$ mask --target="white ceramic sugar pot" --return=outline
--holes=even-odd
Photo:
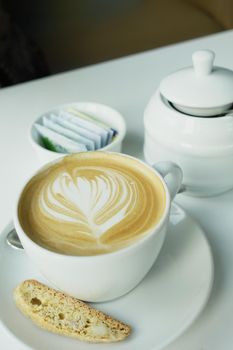
[[[207,50],[195,51],[192,57],[193,66],[185,68],[173,73],[162,80],[159,87],[148,103],[144,113],[144,124],[145,130],[144,151],[145,160],[150,164],[163,160],[173,161],[180,165],[184,174],[184,185],[186,189],[185,193],[194,196],[209,196],[221,193],[233,188],[233,115],[232,111],[233,101],[233,71],[225,68],[214,66],[214,52]]]

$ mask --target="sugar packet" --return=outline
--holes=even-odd
[[[72,153],[84,151],[88,151],[85,145],[81,143],[75,142],[62,135],[61,135],[54,131],[49,129],[44,126],[39,124],[40,123],[35,123],[34,125],[41,137],[41,139],[45,147],[50,150],[53,151],[60,153]]]
[[[88,114],[81,111],[80,111],[74,107],[71,107],[67,110],[71,113],[83,119],[91,122],[103,129],[107,131],[108,135],[108,138],[107,143],[109,143],[113,140],[112,139],[116,134],[117,133],[115,129],[112,128],[108,125],[96,118],[95,116],[91,115]]]
[[[79,126],[71,121],[65,119],[60,115],[56,115],[52,113],[46,118],[48,118],[56,123],[61,126],[76,133],[81,136],[93,141],[94,143],[94,149],[96,150],[100,148],[101,148],[101,136],[94,132]]]
[[[73,107],[69,107],[69,110],[57,110],[43,116],[39,122],[34,125],[41,137],[43,143],[45,147],[56,152],[69,153],[84,151],[94,151],[106,146],[112,141],[117,132],[109,126],[98,120],[96,116],[93,117],[82,112]]]
[[[94,141],[82,136],[79,134],[71,130],[64,127],[57,123],[52,120],[48,119],[50,118],[45,116],[42,119],[43,126],[44,126],[55,132],[68,138],[74,141],[82,144],[86,146],[87,150],[91,150],[91,151],[95,150],[95,145]]]
[[[100,126],[93,120],[88,120],[84,118],[83,119],[83,114],[77,110],[77,114],[75,111],[75,115],[70,113],[66,111],[62,111],[61,110],[60,115],[63,119],[68,120],[75,124],[79,126],[95,133],[101,137],[101,147],[102,147],[106,146],[110,141],[111,143],[111,136],[108,134],[111,134],[110,128],[108,129]]]

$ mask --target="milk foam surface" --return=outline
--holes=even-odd
[[[19,216],[21,225],[30,238],[45,248],[64,254],[77,255],[92,255],[111,252],[125,247],[139,239],[149,232],[154,225],[159,221],[165,209],[165,191],[162,183],[155,173],[135,160],[113,154],[107,154],[100,152],[88,152],[77,155],[69,156],[42,171],[29,181],[23,192],[19,204]]]

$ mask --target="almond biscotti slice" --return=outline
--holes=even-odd
[[[17,286],[14,292],[14,299],[17,306],[23,314],[30,318],[35,324],[46,330],[60,334],[73,337],[83,341],[94,342],[113,342],[122,340],[130,334],[131,328],[127,325],[110,317],[102,312],[97,310],[85,303],[75,298],[48,287],[35,280],[26,280]]]

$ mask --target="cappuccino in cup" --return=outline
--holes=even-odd
[[[134,158],[115,153],[93,152],[85,152],[67,156],[44,167],[27,183],[22,192],[18,204],[18,219],[23,230],[30,239],[43,248],[60,254],[76,256],[90,256],[110,253],[128,247],[149,234],[161,219],[165,211],[166,203],[166,192],[163,182],[153,169]]]
[[[158,256],[166,236],[171,202],[182,184],[182,171],[176,164],[169,162],[158,163],[152,167],[133,157],[119,153],[93,152],[79,153],[61,158],[46,165],[38,171],[24,185],[17,199],[14,214],[14,225],[27,255],[52,286],[80,299],[92,302],[100,302],[114,299],[127,293],[143,280]]]

